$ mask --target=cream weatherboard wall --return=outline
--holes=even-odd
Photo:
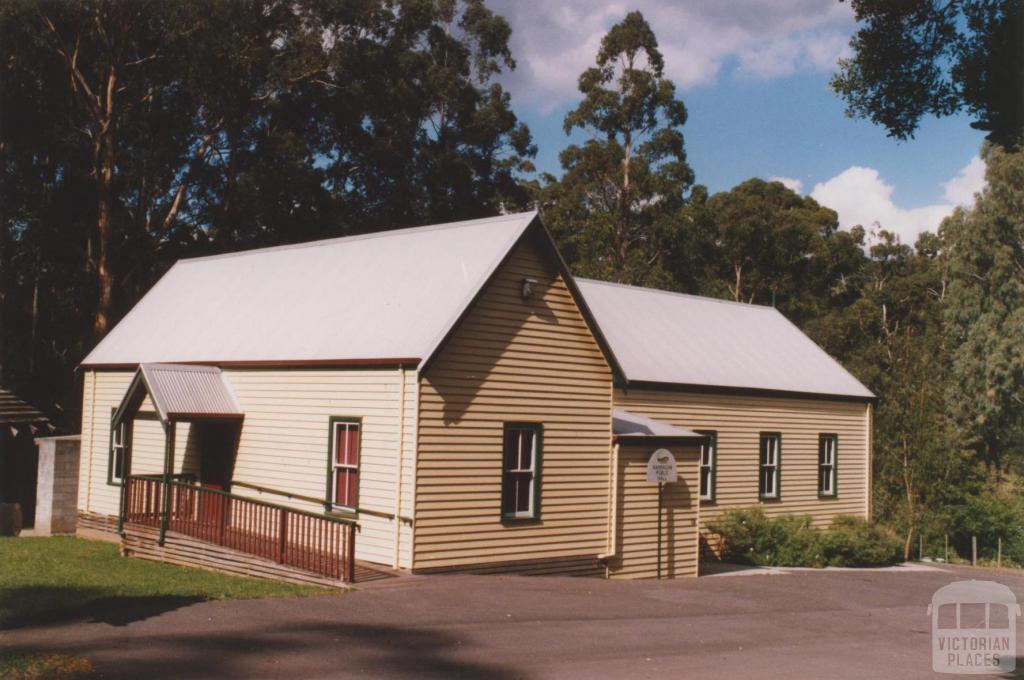
[[[388,565],[410,566],[412,531],[408,519],[412,514],[417,392],[415,372],[399,368],[308,369],[259,369],[225,369],[226,375],[245,414],[233,475],[234,480],[317,498],[327,497],[327,468],[330,444],[329,423],[332,416],[359,418],[362,423],[357,546],[357,558]],[[83,450],[79,506],[81,511],[115,516],[118,510],[119,488],[107,484],[110,412],[119,404],[134,373],[128,371],[86,371],[83,401]],[[136,420],[132,473],[162,472],[163,434],[158,421]],[[195,455],[187,455],[188,425],[180,423],[176,435],[176,471],[195,472]],[[235,486],[232,492],[313,511],[323,511],[323,505],[292,500]],[[396,489],[401,488],[401,503],[396,505]],[[152,408],[144,402],[141,412]],[[396,537],[400,549],[396,556]]]
[[[867,516],[869,508],[869,406],[864,402],[803,398],[697,393],[666,389],[616,390],[616,406],[688,429],[717,432],[716,500],[712,503],[702,503],[700,515],[702,533],[706,534],[706,526],[726,509],[761,505],[769,516],[785,513],[810,514],[817,526],[826,527],[837,513]],[[780,499],[760,501],[758,495],[760,432],[781,432],[781,476]],[[838,437],[838,492],[835,497],[823,498],[818,496],[818,438],[820,433],[835,433]]]
[[[612,394],[612,375],[607,363],[558,271],[546,261],[539,246],[528,238],[517,245],[421,378],[416,500],[414,570],[475,569],[504,562],[494,570],[570,572],[576,570],[604,573],[594,558],[607,549],[607,536]],[[543,424],[539,520],[501,521],[502,434],[505,421]],[[534,298],[524,299],[521,293],[524,278],[536,279]]]

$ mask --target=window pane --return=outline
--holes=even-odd
[[[349,470],[347,473],[347,505],[351,507],[356,507],[357,499],[357,492],[358,476],[357,472],[353,470]]]
[[[346,464],[347,458],[346,446],[347,446],[346,428],[345,424],[337,424],[336,429],[335,456],[335,464]]]
[[[700,486],[700,495],[703,497],[707,497],[710,493],[710,479],[711,473],[710,468],[705,467],[701,469]]]
[[[359,461],[359,426],[353,423],[348,425],[347,432],[347,463],[353,466],[357,466]]]
[[[519,431],[512,429],[506,429],[504,433],[504,447],[503,464],[505,472],[516,468],[518,458],[519,438]]]
[[[352,507],[356,507],[358,476],[356,471],[348,468],[338,468],[335,473],[335,504],[341,506]]]
[[[524,430],[519,432],[520,436],[519,459],[519,464],[518,469],[523,470],[528,470],[532,469],[533,445],[534,432]]]
[[[526,474],[516,474],[516,512],[527,513],[531,510],[530,494],[531,490],[532,475]]]

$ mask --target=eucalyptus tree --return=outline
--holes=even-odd
[[[686,159],[682,130],[688,114],[671,81],[664,77],[664,60],[654,33],[640,12],[631,12],[604,36],[594,66],[581,73],[578,84],[583,100],[563,120],[566,134],[578,129],[590,137],[582,145],[572,144],[559,154],[564,177],[557,181],[548,176],[543,198],[549,223],[581,273],[622,282],[643,283],[668,282],[663,260],[680,225],[679,215],[695,177]]]

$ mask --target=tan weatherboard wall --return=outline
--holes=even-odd
[[[616,406],[692,430],[713,430],[717,432],[718,456],[716,476],[716,502],[701,504],[701,531],[725,509],[760,505],[771,516],[785,513],[810,514],[817,526],[827,526],[836,514],[867,515],[869,462],[868,405],[862,402],[777,397],[697,393],[667,390],[616,390]],[[758,500],[759,440],[761,432],[781,432],[781,475],[780,500]],[[818,433],[838,434],[838,495],[833,498],[819,498],[817,491]]]
[[[389,565],[395,564],[396,490],[399,485],[399,445],[403,446],[402,500],[398,515],[409,518],[412,513],[417,384],[414,371],[405,370],[404,409],[402,402],[402,369],[234,369],[224,370],[245,414],[233,479],[315,498],[326,498],[330,416],[359,417],[363,423],[359,497],[360,507],[357,558]],[[120,488],[107,485],[110,409],[119,405],[134,373],[127,371],[86,371],[84,380],[80,498],[79,509],[106,515],[117,515]],[[162,472],[163,436],[159,422],[136,420],[132,473]],[[197,466],[186,453],[188,425],[179,423],[176,439],[176,471],[196,472]],[[268,501],[322,513],[324,505],[291,500],[235,486],[233,493],[256,496]],[[411,526],[400,521],[399,566],[409,566],[411,555]]]
[[[616,554],[607,561],[609,578],[634,579],[656,578],[658,574],[658,484],[646,481],[647,463],[652,453],[659,448],[667,448],[676,457],[678,481],[664,485],[661,518],[662,541],[661,548],[661,578],[674,578],[698,575],[699,553],[699,451],[696,445],[624,444],[618,452],[619,487],[616,526]]]
[[[515,561],[564,561],[553,570],[569,571],[572,558],[593,559],[607,548],[612,373],[558,271],[546,262],[537,244],[525,239],[511,253],[421,379],[416,502],[414,568],[422,570],[462,568]],[[502,436],[504,422],[527,422],[543,424],[540,520],[503,522],[501,516]],[[537,279],[536,296],[526,301],[520,296],[523,277]]]

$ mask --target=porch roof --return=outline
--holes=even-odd
[[[0,387],[0,425],[47,424],[48,420],[44,414],[18,398],[11,392]]]
[[[153,363],[140,364],[139,370],[158,415],[163,422],[204,418],[241,418],[244,414],[225,375],[220,368],[211,366]]]
[[[705,436],[691,430],[674,426],[670,424],[643,416],[623,409],[613,409],[613,434],[620,438],[664,438],[687,439],[701,439]]]

